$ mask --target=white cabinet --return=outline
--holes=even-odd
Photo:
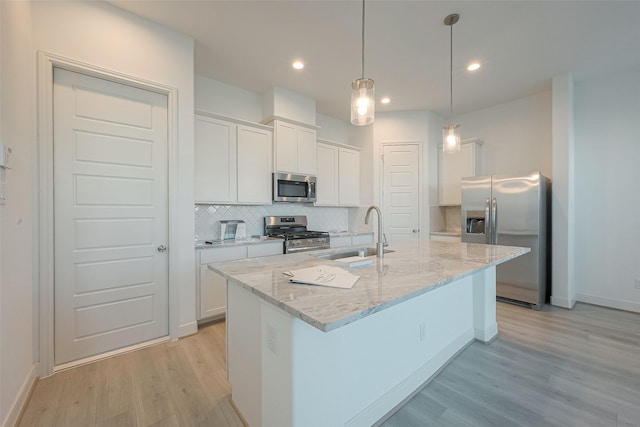
[[[274,148],[274,171],[306,175],[316,175],[316,147],[317,129],[312,126],[295,123],[281,118],[277,118],[269,122],[273,126]]]
[[[339,206],[359,206],[359,178],[360,172],[359,168],[360,152],[351,149],[339,148],[339,172],[338,176],[339,198]]]
[[[271,204],[272,138],[272,131],[266,126],[255,124],[248,124],[238,121],[227,120],[211,114],[200,113],[195,115],[195,203],[222,204]]]
[[[482,142],[476,139],[462,141],[461,151],[454,153],[443,153],[441,147],[439,151],[439,205],[461,205],[461,179],[464,177],[475,176],[479,169],[479,148]]]
[[[225,247],[212,247],[198,250],[196,271],[197,283],[197,306],[196,313],[198,321],[212,319],[223,316],[226,311],[226,295],[227,283],[224,277],[208,269],[207,264],[215,262],[227,261],[264,256],[283,254],[283,241],[275,241],[251,245],[237,245]]]
[[[237,124],[209,117],[195,115],[195,161],[194,165],[195,195],[196,202],[208,202],[229,203],[237,201],[237,176],[236,172],[237,154]]]
[[[255,204],[268,205],[272,203],[272,182],[271,178],[272,168],[272,131],[247,126],[238,125],[238,132],[237,181],[238,190],[237,197],[237,202],[243,204]]]
[[[317,147],[317,182],[320,183],[316,185],[316,206],[336,206],[339,204],[338,169],[338,147],[318,142]]]
[[[356,149],[348,148],[338,143],[334,143],[327,141],[319,140],[317,146],[317,175],[318,181],[316,193],[317,197],[316,206],[359,206],[359,187],[360,183],[359,174],[360,153]]]

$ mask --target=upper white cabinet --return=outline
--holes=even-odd
[[[195,117],[195,203],[222,204],[271,204],[272,140],[272,130],[267,126],[236,121],[205,113],[198,113]]]
[[[316,192],[317,199],[316,206],[359,206],[359,172],[360,154],[357,149],[348,147],[341,144],[323,140],[319,140],[317,144],[317,177],[318,181]]]
[[[439,150],[439,205],[461,205],[461,179],[464,177],[475,176],[479,170],[479,148],[482,142],[476,138],[462,141],[461,151],[456,153],[443,153],[441,147]]]
[[[267,123],[273,125],[274,141],[274,171],[279,172],[307,175],[316,175],[316,147],[317,129],[312,126],[299,123],[280,118],[275,118]]]

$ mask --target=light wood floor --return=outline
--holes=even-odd
[[[506,304],[498,303],[499,337],[489,345],[474,343],[466,349],[430,383],[382,425],[388,427],[437,426],[600,426],[615,427],[640,426],[640,315],[582,304],[571,311],[547,306],[540,312]],[[242,426],[229,401],[229,387],[225,379],[224,322],[202,327],[197,335],[63,372],[39,381],[23,416],[20,426]]]
[[[120,426],[242,426],[241,421],[229,402],[230,389],[226,379],[225,323],[220,322],[210,324],[200,329],[198,334],[173,342],[169,342],[58,373],[38,382],[21,420],[20,426],[62,426],[67,427]]]
[[[441,426],[569,426],[592,427],[640,426],[640,315],[583,304],[578,304],[573,311],[545,306],[544,311],[538,312],[516,306],[498,303],[499,337],[489,345],[476,342],[467,348],[432,381],[382,425],[386,427]]]

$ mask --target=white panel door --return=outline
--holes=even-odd
[[[388,238],[397,237],[419,237],[419,146],[415,144],[404,144],[400,145],[383,145],[383,204],[384,228]]]
[[[158,248],[168,243],[167,152],[167,96],[65,70],[54,69],[54,193],[55,273],[55,364],[58,365],[168,335],[168,256]]]

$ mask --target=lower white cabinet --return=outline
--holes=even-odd
[[[197,278],[197,304],[196,315],[198,321],[215,319],[224,315],[226,311],[226,278],[208,269],[207,264],[215,262],[229,261],[264,256],[283,254],[283,244],[281,240],[272,242],[249,245],[242,245],[205,248],[198,250],[196,274]]]

